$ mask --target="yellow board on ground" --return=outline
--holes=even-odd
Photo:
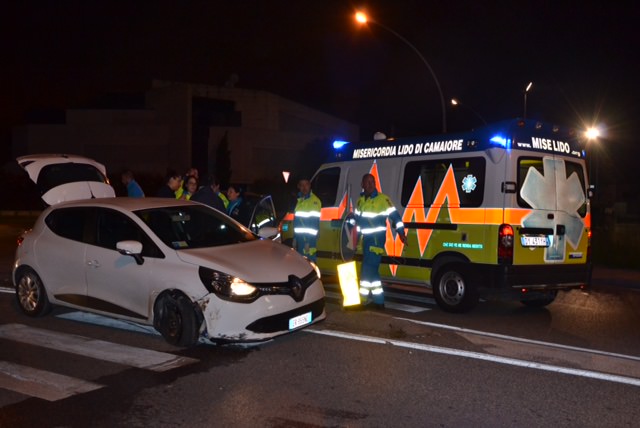
[[[351,306],[360,304],[360,295],[355,261],[353,261],[337,265],[340,286],[343,297],[343,306]]]

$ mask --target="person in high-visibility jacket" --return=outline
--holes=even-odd
[[[316,249],[317,236],[319,231],[321,210],[321,200],[311,191],[311,182],[307,179],[301,179],[298,183],[298,197],[294,215],[294,248],[301,254],[305,256],[310,260],[315,262],[317,260]]]
[[[404,227],[401,217],[388,196],[377,191],[374,175],[365,174],[362,179],[362,186],[363,190],[357,203],[354,214],[358,231],[362,236],[362,246],[363,256],[361,268],[360,293],[365,305],[372,303],[378,308],[384,308],[384,296],[379,269],[386,239],[387,219],[396,230],[402,242],[406,242]]]

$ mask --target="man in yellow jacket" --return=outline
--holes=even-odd
[[[364,299],[365,305],[372,302],[377,308],[384,309],[384,295],[379,270],[381,258],[385,251],[387,219],[398,234],[402,242],[407,242],[403,223],[400,215],[387,195],[378,192],[373,174],[365,174],[362,179],[362,185],[363,191],[359,199],[354,213],[358,230],[363,240],[363,258],[361,267],[360,290],[361,298]]]
[[[317,258],[316,253],[316,248],[317,236],[319,231],[321,208],[321,201],[311,190],[311,182],[307,179],[301,179],[298,183],[298,190],[299,190],[297,202],[295,209],[294,226],[294,248],[301,254],[305,256],[310,260],[315,262]]]

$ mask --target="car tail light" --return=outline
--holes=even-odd
[[[508,224],[502,224],[499,229],[498,244],[498,264],[512,264],[513,262],[514,231],[512,226]]]
[[[22,244],[24,240],[24,236],[22,235],[21,235],[17,237],[16,242],[17,240],[17,245],[20,246],[22,245],[20,244]]]

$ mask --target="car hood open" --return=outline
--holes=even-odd
[[[30,178],[37,186],[44,202],[49,205],[55,205],[61,202],[97,198],[114,197],[115,193],[106,176],[106,168],[101,164],[91,159],[82,156],[53,154],[33,155],[23,156],[16,159],[18,163],[28,174]]]

